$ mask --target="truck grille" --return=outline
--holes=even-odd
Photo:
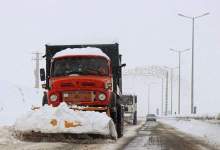
[[[76,104],[80,102],[93,102],[95,98],[95,95],[93,91],[66,91],[68,92],[63,92],[62,95],[63,101],[69,103]]]

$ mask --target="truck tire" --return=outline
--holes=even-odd
[[[116,126],[118,137],[119,138],[123,136],[124,126],[124,109],[122,105],[120,104],[118,104],[117,107],[117,122]]]
[[[48,104],[47,96],[44,92],[44,95],[42,99],[42,106],[45,106],[43,105]]]
[[[137,125],[137,111],[134,112],[133,125]]]

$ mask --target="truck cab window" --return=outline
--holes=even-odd
[[[61,76],[65,76],[74,74],[87,75],[94,75],[107,76],[109,73],[109,69],[108,62],[106,59],[99,57],[92,58],[88,57],[70,57],[66,58],[59,58],[55,59],[52,65],[52,70],[51,75],[54,77]]]

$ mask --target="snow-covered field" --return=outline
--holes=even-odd
[[[16,85],[8,82],[2,81],[0,81],[0,126],[8,125],[12,125],[19,116],[30,110],[34,106],[41,106],[41,103],[43,91],[42,90],[38,90],[33,88],[29,88]]]
[[[168,124],[173,127],[185,133],[187,133],[193,136],[195,136],[204,139],[208,143],[216,147],[220,148],[220,121],[218,124],[216,121],[215,125],[213,122],[190,119],[186,119],[170,118],[161,118],[159,121],[163,123]]]

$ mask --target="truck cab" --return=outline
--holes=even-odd
[[[40,71],[41,80],[46,82],[42,85],[46,89],[42,102],[43,105],[47,104],[56,107],[63,102],[67,103],[70,107],[79,106],[83,106],[82,109],[84,111],[95,111],[106,112],[108,116],[110,116],[114,122],[116,126],[118,137],[121,137],[123,134],[123,128],[124,108],[121,102],[122,90],[122,68],[126,65],[121,63],[121,57],[122,57],[119,53],[119,47],[117,43],[113,44],[77,45],[46,45],[46,53],[44,57],[46,58],[46,71],[42,68]]]
[[[49,83],[50,89],[48,92],[48,105],[58,106],[61,102],[65,102],[70,105],[95,106],[106,106],[110,104],[110,98],[112,91],[112,77],[111,62],[109,58],[103,54],[102,55],[98,53],[96,54],[74,54],[74,50],[69,49],[70,53],[66,54],[61,54],[57,53],[51,60],[51,67]],[[85,48],[88,50],[93,51],[98,49],[92,48]],[[85,49],[78,49],[78,53],[81,51],[85,51]]]

